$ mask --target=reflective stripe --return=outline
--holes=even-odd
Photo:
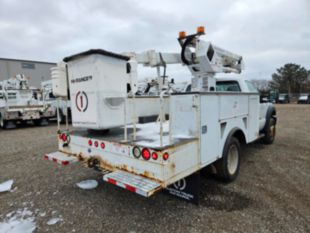
[[[77,162],[77,159],[75,157],[71,156],[69,156],[61,152],[57,151],[58,152],[55,152],[47,154],[44,155],[44,159],[57,163],[64,166]]]

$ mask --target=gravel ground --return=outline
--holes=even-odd
[[[0,193],[0,222],[5,221],[8,213],[25,208],[32,211],[36,222],[36,232],[216,232],[310,232],[310,105],[278,105],[278,114],[277,138],[274,144],[269,146],[258,143],[251,144],[244,147],[240,173],[236,181],[230,184],[223,184],[209,177],[202,178],[200,201],[199,206],[187,203],[172,196],[159,193],[147,199],[114,186],[101,182],[97,188],[92,190],[83,190],[76,187],[76,183],[85,179],[94,179],[101,180],[101,175],[90,169],[77,165],[63,167],[42,159],[43,153],[56,151],[56,124],[45,127],[26,127],[8,131],[0,130],[0,182],[10,179],[14,179],[14,192]],[[53,225],[46,224],[53,217],[59,217],[63,219]]]

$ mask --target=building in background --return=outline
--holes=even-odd
[[[51,79],[50,68],[56,65],[56,63],[38,61],[26,60],[10,59],[4,58],[0,58],[0,81],[13,77],[17,74],[23,74],[27,76],[25,77],[29,77],[29,82],[30,86],[40,87],[42,81],[50,80]]]

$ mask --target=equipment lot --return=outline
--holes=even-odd
[[[196,206],[162,193],[157,194],[147,199],[107,183],[102,183],[94,190],[82,190],[77,187],[75,183],[88,179],[96,179],[100,181],[102,177],[100,173],[78,165],[65,167],[43,160],[43,154],[57,150],[56,123],[46,127],[25,127],[14,130],[0,131],[0,183],[9,179],[14,179],[15,192],[0,193],[0,222],[4,221],[8,213],[26,207],[34,213],[37,228],[37,232],[171,232],[310,232],[310,107],[306,105],[290,105],[277,105],[278,117],[277,134],[275,143],[269,146],[259,143],[254,143],[243,148],[243,154],[239,176],[236,181],[230,184],[223,184],[210,177],[202,177],[201,184],[200,205]],[[62,215],[63,220],[53,225],[47,225],[47,221],[56,216]]]

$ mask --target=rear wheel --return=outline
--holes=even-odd
[[[235,137],[231,137],[225,144],[222,157],[220,160],[216,161],[215,165],[217,173],[217,176],[222,180],[226,182],[230,182],[236,179],[237,176],[239,172],[240,164],[240,154],[241,150],[240,149],[240,145],[239,141]]]
[[[0,116],[0,127],[4,129],[6,129],[7,122],[3,119],[1,115]]]
[[[47,126],[49,122],[48,123],[48,119],[44,118],[40,118],[42,119],[37,119],[33,121],[36,126]]]
[[[265,133],[265,135],[262,139],[265,144],[272,144],[274,141],[276,133],[276,122],[274,117],[272,117],[268,120],[270,121],[266,124],[268,124],[264,133]]]
[[[16,123],[13,121],[8,121],[1,118],[0,120],[0,124],[1,128],[6,129],[12,129],[16,128]]]

